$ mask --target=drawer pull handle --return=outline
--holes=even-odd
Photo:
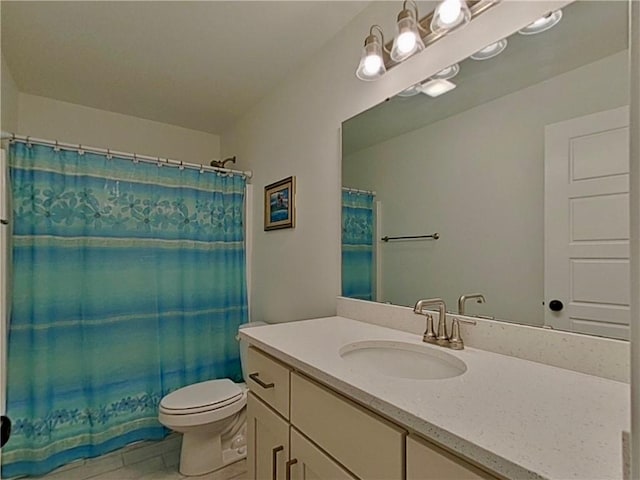
[[[277,457],[278,453],[284,450],[284,446],[279,446],[272,449],[272,480],[277,480]]]
[[[286,480],[291,480],[291,468],[294,464],[298,463],[298,460],[297,459],[293,459],[286,462]]]
[[[266,383],[262,381],[259,377],[259,373],[257,372],[255,373],[249,374],[249,378],[250,378],[263,388],[266,389],[274,388],[275,384],[273,383]]]

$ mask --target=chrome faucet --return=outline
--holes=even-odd
[[[437,306],[439,313],[438,330],[437,335],[434,331],[433,324],[433,315],[426,313],[427,321],[426,329],[423,336],[423,341],[456,350],[460,350],[464,349],[464,343],[460,334],[460,322],[473,325],[476,325],[475,320],[470,320],[457,318],[453,318],[452,325],[452,333],[450,338],[447,334],[446,321],[446,303],[440,298],[418,300],[414,307],[414,313],[419,314],[424,314],[423,309],[428,306]],[[464,310],[465,295],[461,297],[462,310]],[[479,298],[468,295],[466,298]],[[484,298],[481,294],[476,294],[481,297],[484,302]],[[479,304],[482,301],[478,300]]]
[[[461,295],[458,300],[458,315],[465,315],[465,301],[475,298],[478,304],[485,303],[486,300],[483,294],[477,293],[473,293],[471,294]]]
[[[446,323],[446,303],[440,298],[434,298],[432,299],[424,299],[417,301],[414,307],[414,313],[419,314],[423,314],[423,309],[428,306],[437,306],[439,313],[438,325],[437,330],[437,335],[433,330],[433,318],[431,314],[426,314],[427,318],[427,326],[423,338],[423,342],[432,343],[447,347],[449,346],[449,338],[447,334]]]

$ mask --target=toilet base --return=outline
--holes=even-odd
[[[222,468],[230,464],[246,458],[247,450],[246,444],[236,448],[222,448],[220,435],[213,438],[208,435],[199,435],[196,433],[183,434],[183,436],[179,470],[182,475],[189,476],[198,476],[213,472]]]
[[[223,451],[223,467],[241,460],[245,459],[247,455],[247,450],[246,446],[236,449],[232,449],[230,448]]]

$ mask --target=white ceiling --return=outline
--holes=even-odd
[[[309,56],[318,50],[370,3],[359,1],[316,1],[102,2],[80,1],[48,2],[27,2],[2,0],[2,52],[20,91],[207,132],[220,133],[246,111]]]

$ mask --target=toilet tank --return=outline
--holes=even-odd
[[[248,350],[248,344],[246,341],[239,339],[239,343],[241,363],[243,378],[246,380],[248,373],[246,370],[246,361]],[[251,322],[239,325],[239,330],[249,327],[253,327],[263,325],[268,325],[264,322],[259,321],[255,322]]]

